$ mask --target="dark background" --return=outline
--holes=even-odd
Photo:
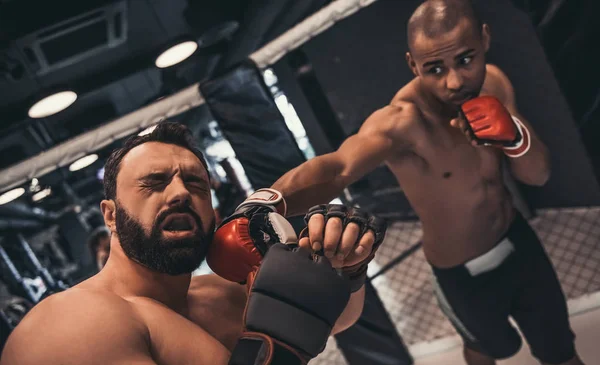
[[[420,0],[381,0],[343,20],[271,66],[278,78],[277,85],[265,85],[245,62],[249,55],[332,1],[328,0],[128,0],[88,0],[84,1],[0,0],[0,172],[77,136],[198,82],[212,98],[204,105],[173,118],[188,125],[205,151],[225,140],[239,156],[207,153],[220,215],[225,216],[244,198],[245,179],[259,188],[276,180],[281,174],[305,160],[268,93],[285,93],[296,109],[311,144],[317,155],[333,151],[344,138],[356,132],[367,116],[390,101],[396,91],[412,78],[404,57],[406,50],[405,23]],[[493,32],[489,61],[503,68],[515,86],[519,108],[550,148],[554,173],[546,186],[539,188],[521,186],[524,198],[531,208],[600,206],[600,146],[595,142],[600,136],[600,70],[597,66],[600,2],[591,0],[479,0],[476,5]],[[124,141],[119,139],[97,151],[99,160],[76,173],[60,167],[21,186],[28,191],[16,201],[0,206],[0,243],[22,277],[43,279],[56,292],[94,273],[92,256],[84,245],[89,231],[103,224],[97,208],[102,196],[102,182],[97,176],[110,152]],[[383,166],[351,186],[343,198],[391,219],[408,219],[411,209],[391,174]],[[66,86],[79,94],[77,102],[61,113],[40,120],[27,117],[27,109],[43,95]],[[201,47],[191,58],[169,69],[156,69],[153,61],[162,50],[185,38],[197,41]],[[218,103],[238,96],[233,92],[219,93],[209,86],[244,79],[252,80],[247,86],[247,110],[232,112]],[[0,299],[12,295],[27,297],[27,290],[5,261],[0,262]],[[97,19],[94,25],[59,41],[43,43],[38,53],[32,52],[48,37],[56,37],[58,28],[66,29],[84,17]],[[52,194],[39,202],[32,201],[33,193],[50,186]],[[29,243],[39,262],[30,259],[21,242]],[[247,177],[242,176],[238,164],[247,171]],[[271,139],[266,131],[279,133]]]

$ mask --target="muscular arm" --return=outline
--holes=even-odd
[[[9,337],[0,361],[1,365],[17,364],[22,365],[54,364],[58,365],[93,364],[123,364],[150,365],[155,364],[151,356],[148,341],[144,334],[142,325],[136,321],[126,303],[118,303],[100,298],[82,296],[75,293],[66,293],[47,298],[29,313]]]
[[[392,136],[390,132],[403,116],[400,107],[388,106],[373,113],[365,122],[358,133],[346,139],[337,151],[314,158],[304,163],[282,176],[272,187],[281,192],[286,200],[289,216],[305,213],[312,206],[328,202],[340,195],[345,187],[359,179],[385,161],[393,149],[399,146],[393,146]]]
[[[525,155],[515,158],[508,158],[512,174],[518,180],[529,185],[541,186],[545,184],[549,178],[551,170],[550,157],[548,149],[535,132],[532,126],[519,112],[516,105],[515,93],[512,84],[506,75],[497,68],[491,68],[496,80],[495,85],[498,92],[497,96],[503,103],[512,115],[519,119],[525,125],[529,131],[531,136],[531,145],[530,149]]]

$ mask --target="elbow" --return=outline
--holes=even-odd
[[[537,187],[541,187],[545,185],[547,185],[546,184],[550,178],[551,174],[551,172],[549,168],[542,168],[534,174],[532,174],[527,178],[523,179],[525,184]]]
[[[546,169],[545,169],[541,172],[535,185],[540,187],[545,185],[548,181],[550,178],[551,174],[551,170],[552,169],[548,168]]]
[[[551,166],[550,157],[547,151],[544,155],[543,162],[540,166],[540,168],[538,172],[535,180],[533,184],[532,185],[540,187],[545,185],[547,183],[551,176],[551,170],[552,170]]]
[[[516,179],[525,184],[530,186],[541,187],[546,184],[550,177],[550,169],[540,169],[534,172],[529,170],[526,174],[515,175]]]

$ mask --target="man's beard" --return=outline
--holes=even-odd
[[[122,249],[130,259],[154,271],[171,275],[178,275],[190,273],[200,266],[206,255],[209,246],[213,238],[215,225],[214,218],[207,232],[203,232],[202,220],[189,206],[175,206],[161,213],[154,221],[150,235],[146,234],[141,224],[133,217],[128,214],[119,204],[115,203],[116,207],[116,229]],[[167,216],[174,213],[187,213],[195,220],[197,233],[192,237],[180,239],[164,239],[161,224]]]

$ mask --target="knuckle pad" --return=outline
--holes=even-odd
[[[321,205],[317,205],[310,208],[305,216],[305,222],[307,225],[311,217],[317,214],[325,215],[327,210],[327,206],[322,204]]]
[[[383,219],[376,217],[372,216],[369,220],[367,227],[373,231],[375,237],[375,241],[374,243],[375,245],[379,245],[383,240],[387,229],[387,222]]]
[[[367,223],[369,218],[369,214],[366,212],[358,208],[353,208],[349,211],[347,219],[347,224],[352,223],[354,223],[358,225],[359,230],[361,234],[364,234],[366,226]]]
[[[328,204],[327,207],[326,218],[328,219],[334,217],[341,218],[343,221],[345,218],[347,213],[347,209],[344,205],[336,204]]]

